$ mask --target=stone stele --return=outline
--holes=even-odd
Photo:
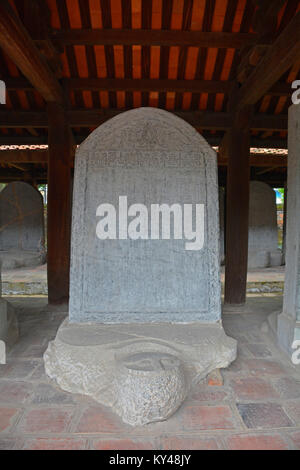
[[[42,197],[38,190],[37,190],[29,184],[22,182],[14,182],[8,184],[0,193],[0,257],[2,261],[2,269],[9,269],[29,266],[36,266],[45,263],[44,226],[44,210]]]
[[[19,335],[18,323],[12,305],[5,300],[1,297],[2,293],[1,285],[1,260],[0,263],[0,364],[6,364],[6,354],[9,349],[13,346],[18,339]]]
[[[288,180],[287,185],[288,189],[287,204],[287,220],[286,243],[286,270],[283,309],[282,313],[278,316],[277,329],[278,338],[280,346],[288,353],[290,357],[299,350],[297,341],[300,341],[300,215],[300,129],[300,104],[296,105],[295,104],[289,107],[288,152]]]
[[[225,189],[221,187],[219,187],[219,211],[220,231],[220,252],[221,264],[225,264],[225,205],[226,201],[225,200]]]
[[[268,184],[253,180],[250,184],[250,196],[249,219],[249,239],[248,262],[248,268],[260,268],[278,266],[282,265],[282,253],[278,248],[278,236],[277,217],[276,196],[275,192]]]
[[[248,265],[249,269],[263,268],[276,266],[280,266],[283,260],[282,251],[278,249],[278,236],[277,217],[276,196],[275,192],[268,184],[257,181],[250,181],[249,221]],[[221,262],[225,260],[224,234],[225,228],[225,206],[226,202],[223,188],[219,189],[220,217],[221,247]]]
[[[65,390],[88,395],[104,405],[111,406],[125,422],[135,426],[166,419],[182,404],[192,386],[214,369],[227,367],[236,357],[236,341],[226,336],[221,323],[221,293],[219,251],[219,222],[216,154],[203,138],[187,123],[166,111],[150,108],[141,108],[120,114],[95,130],[77,150],[75,164],[72,234],[69,319],[60,327],[55,341],[50,343],[44,357],[47,374]],[[138,203],[150,208],[151,204],[205,204],[204,247],[198,251],[186,251],[185,246],[186,240],[116,239],[99,240],[96,236],[97,207],[104,202],[118,207],[119,196],[127,196],[129,206]]]

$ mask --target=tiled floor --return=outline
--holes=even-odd
[[[280,309],[281,298],[273,296],[251,297],[245,313],[224,315],[224,326],[228,334],[236,338],[239,345],[238,360],[223,372],[224,386],[210,386],[205,383],[200,384],[194,389],[189,398],[172,418],[165,422],[134,428],[122,423],[120,419],[109,410],[89,398],[62,392],[46,377],[43,367],[42,355],[49,341],[53,339],[64,315],[58,312],[42,312],[45,302],[44,298],[25,298],[11,299],[17,310],[21,328],[21,339],[9,355],[7,365],[0,367],[0,449],[172,449],[300,449],[300,367],[293,366],[289,359],[278,350],[268,336],[260,331],[260,327],[269,312]]]

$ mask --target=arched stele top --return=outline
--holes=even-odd
[[[44,211],[42,195],[39,191],[29,184],[24,182],[11,182],[0,193],[0,250],[10,250],[14,249],[38,251],[44,250]]]
[[[90,135],[81,145],[78,150],[84,152],[88,147],[90,151],[92,145],[100,145],[102,151],[118,150],[144,149],[176,151],[183,150],[202,151],[215,154],[213,150],[202,136],[187,122],[172,113],[157,108],[145,107],[131,110],[121,113],[98,127]]]
[[[276,194],[274,190],[266,183],[258,181],[250,181],[250,199],[249,222],[250,227],[265,227],[271,230],[274,229],[276,236],[276,246],[277,244],[277,217]]]
[[[219,269],[219,239],[217,161],[216,153],[196,130],[186,122],[171,113],[155,108],[139,108],[122,113],[101,125],[83,142],[76,152],[73,197],[72,241],[70,283],[70,320],[76,322],[94,321],[98,322],[163,321],[186,322],[203,321],[214,322],[219,321],[221,314],[221,295]],[[126,196],[129,204],[144,204],[149,212],[151,204],[203,204],[205,213],[205,243],[203,249],[192,254],[186,250],[184,239],[156,240],[146,239],[136,241],[120,238],[109,240],[101,240],[96,237],[97,207],[103,203],[112,204],[118,212],[119,196]]]
[[[278,247],[277,207],[276,204],[276,194],[272,187],[263,182],[257,181],[250,181],[250,188],[249,219],[249,246],[250,250],[263,251],[276,251]]]

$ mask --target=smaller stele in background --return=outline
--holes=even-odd
[[[0,365],[5,365],[6,363],[6,348],[5,344],[3,340],[0,340]]]
[[[2,298],[1,279],[1,259],[0,262],[0,365],[6,364],[6,354],[9,349],[17,342],[19,335],[19,330],[17,320],[12,305]]]

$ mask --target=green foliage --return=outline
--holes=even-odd
[[[284,199],[285,193],[285,192],[284,188],[278,188],[277,191],[281,194],[282,198],[283,199]]]

